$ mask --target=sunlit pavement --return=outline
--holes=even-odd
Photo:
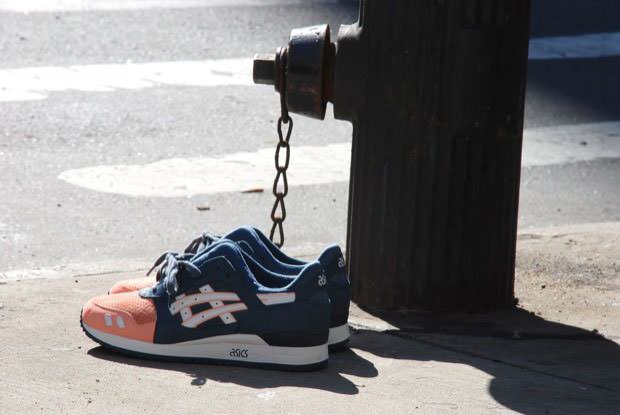
[[[187,365],[180,368],[122,360],[101,351],[80,333],[77,319],[80,305],[93,294],[103,292],[121,272],[140,273],[164,250],[181,248],[204,228],[222,232],[241,224],[252,224],[266,230],[272,201],[270,159],[276,140],[274,121],[278,114],[278,99],[272,88],[251,85],[248,65],[254,52],[270,51],[287,40],[291,28],[329,21],[333,27],[356,20],[357,4],[345,1],[246,0],[224,1],[0,1],[0,104],[1,110],[0,153],[0,323],[4,352],[0,360],[0,388],[8,393],[0,401],[0,413],[93,412],[115,405],[128,413],[166,406],[173,412],[193,412],[203,408],[232,413],[238,403],[266,413],[305,403],[297,412],[325,412],[328,402],[336,402],[335,413],[354,404],[381,412],[460,412],[584,413],[595,399],[602,414],[617,402],[620,386],[605,371],[593,370],[595,377],[576,383],[575,373],[589,368],[566,365],[537,349],[513,352],[535,354],[530,363],[478,356],[474,346],[482,336],[456,341],[457,350],[445,346],[453,340],[423,341],[362,330],[353,340],[354,351],[335,356],[328,372],[302,377],[277,373]],[[520,247],[519,268],[517,288],[523,291],[521,304],[547,319],[587,330],[596,329],[618,342],[618,278],[617,251],[597,252],[596,246],[616,247],[620,212],[620,58],[617,43],[619,3],[612,1],[535,1],[526,114],[526,126],[520,212]],[[324,122],[297,117],[292,143],[291,191],[287,204],[287,247],[295,254],[313,256],[328,242],[344,243],[347,194],[347,174],[351,127],[330,117]],[[545,258],[565,258],[567,253],[580,265],[558,272],[560,259],[540,270]],[[617,350],[606,342],[600,355],[617,364]],[[611,232],[598,243],[590,242],[605,228]],[[174,400],[161,397],[178,387]],[[580,304],[571,292],[590,302]],[[582,361],[587,351],[574,351]],[[488,341],[484,350],[498,350]],[[515,372],[510,365],[529,368]]]

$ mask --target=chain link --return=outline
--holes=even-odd
[[[275,243],[278,247],[282,247],[284,243],[284,234],[283,223],[286,218],[286,208],[284,200],[288,193],[288,185],[287,172],[290,162],[290,145],[289,143],[293,127],[293,120],[288,115],[284,108],[283,114],[278,120],[277,128],[279,140],[276,148],[275,159],[276,174],[272,190],[275,197],[275,201],[271,213],[271,217],[273,224],[270,233],[270,240]],[[278,241],[273,240],[277,230],[278,234]],[[283,131],[283,125],[287,126],[286,134]],[[282,160],[282,152],[284,149],[284,160]]]
[[[279,74],[280,77],[278,81],[280,96],[280,102],[281,114],[277,123],[278,142],[275,153],[275,160],[276,174],[272,190],[275,200],[271,213],[272,225],[270,233],[270,240],[276,244],[280,249],[284,244],[284,234],[283,223],[286,218],[286,208],[284,199],[288,194],[288,185],[287,172],[290,162],[290,146],[289,142],[293,128],[293,120],[289,115],[286,100],[286,72],[282,70]],[[286,61],[288,57],[286,51],[279,51],[277,57],[282,60],[281,66],[286,68]],[[286,134],[283,133],[283,125],[287,125]],[[276,235],[276,230],[278,234],[278,240],[273,240]],[[284,149],[284,160],[282,160],[282,152]]]

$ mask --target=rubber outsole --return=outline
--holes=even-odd
[[[350,330],[347,322],[339,326],[331,327],[330,326],[329,333],[328,343],[329,347],[329,351],[336,351],[341,350],[346,347],[350,337]]]
[[[83,331],[88,337],[108,350],[127,356],[132,357],[156,361],[160,361],[180,363],[193,363],[228,366],[244,367],[283,371],[296,372],[304,372],[320,370],[326,367],[328,363],[328,359],[316,363],[300,365],[292,365],[272,363],[251,362],[247,361],[207,358],[183,357],[156,355],[120,348],[107,343],[93,335],[86,329],[80,315],[80,324]]]

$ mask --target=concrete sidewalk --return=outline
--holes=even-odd
[[[85,300],[104,291],[121,276],[104,270],[70,270],[59,278],[8,282],[0,285],[0,414],[61,413],[201,413],[437,413],[618,414],[620,408],[620,224],[607,224],[542,230],[520,235],[517,286],[521,310],[480,316],[430,316],[419,314],[376,314],[353,307],[351,321],[354,330],[349,351],[332,354],[327,370],[309,373],[293,373],[203,365],[164,363],[129,358],[109,353],[84,336],[79,325],[79,311]]]

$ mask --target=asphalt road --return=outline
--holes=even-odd
[[[241,224],[252,224],[267,230],[272,200],[267,188],[264,193],[208,193],[185,197],[142,197],[102,192],[70,184],[58,178],[62,172],[95,166],[143,165],[161,160],[213,157],[274,147],[276,141],[274,124],[278,111],[278,98],[270,88],[246,85],[197,86],[183,85],[182,78],[175,83],[97,91],[58,86],[38,99],[17,98],[0,101],[0,272],[112,261],[148,261],[164,250],[182,248],[196,233],[206,228],[222,232]],[[210,1],[128,2],[92,1],[87,11],[77,2],[0,0],[0,79],[25,68],[45,67],[45,75],[76,65],[122,65],[128,63],[174,62],[247,58],[285,43],[292,28],[328,21],[333,27],[356,20],[358,4],[348,1]],[[620,162],[618,154],[602,150],[595,158],[547,165],[532,165],[523,169],[520,225],[522,229],[569,224],[620,221]],[[529,82],[526,109],[526,127],[530,132],[544,127],[560,133],[565,128],[620,120],[620,56],[612,54],[596,58],[532,60],[529,66]],[[288,199],[287,244],[310,254],[329,242],[344,242],[347,195],[347,182],[293,187]],[[576,36],[604,32],[620,32],[620,2],[610,0],[586,1],[536,0],[533,13],[532,37]],[[291,168],[295,169],[295,146],[319,146],[350,141],[351,126],[328,117],[325,123],[296,117]],[[620,139],[620,127],[608,133],[608,144]]]

